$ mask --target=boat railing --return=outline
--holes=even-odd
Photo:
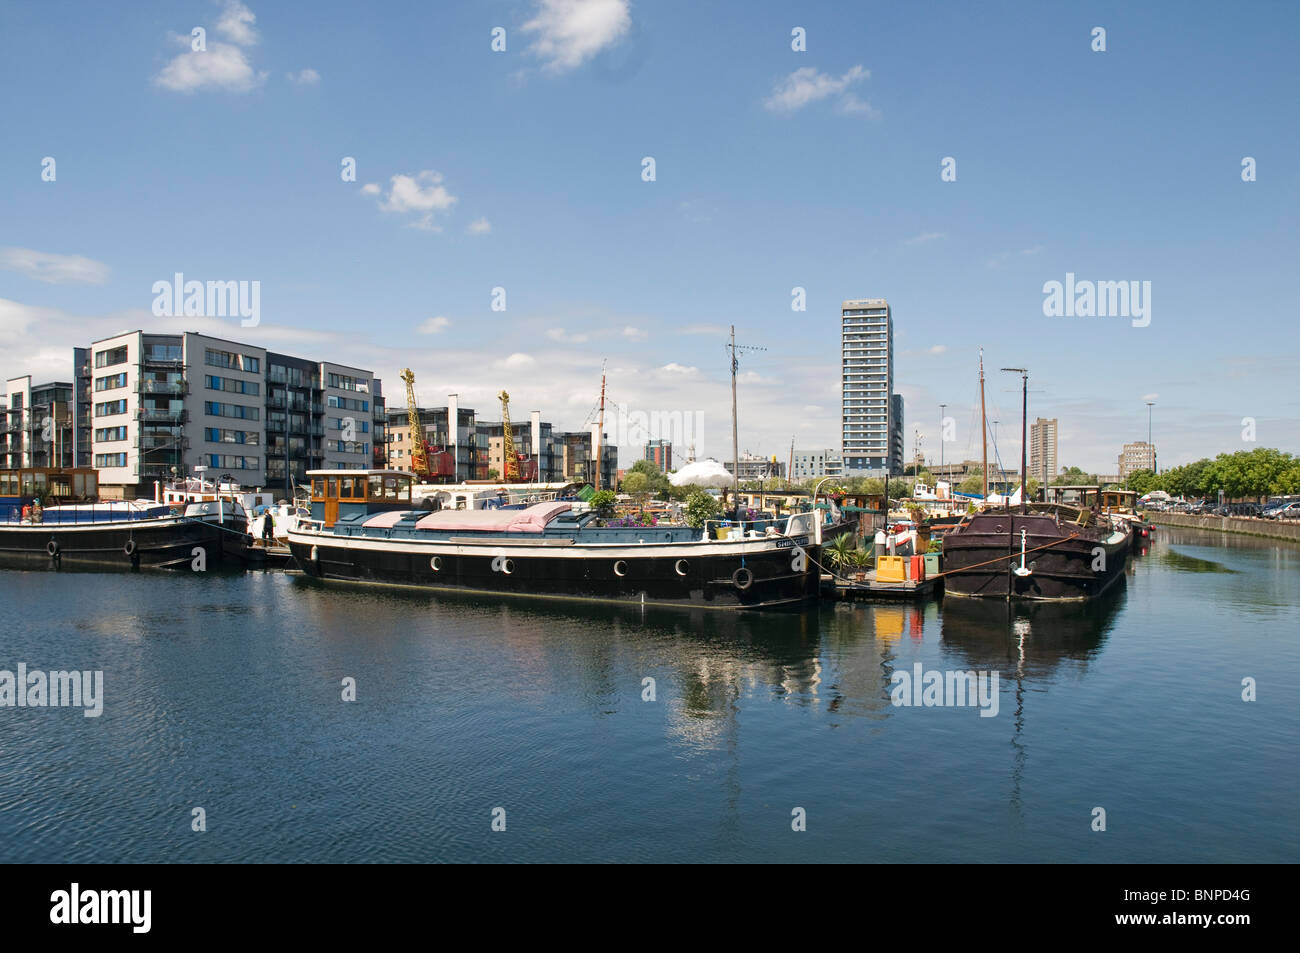
[[[56,526],[111,522],[122,522],[159,519],[160,514],[109,503],[70,504],[66,509],[41,509],[39,521],[33,519],[30,512],[27,518],[23,517],[21,506],[7,506],[3,521],[8,524]]]
[[[704,524],[706,538],[721,540],[735,540],[752,539],[785,534],[788,518],[783,517],[749,520],[713,519],[706,520]]]

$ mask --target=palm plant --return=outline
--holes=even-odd
[[[856,567],[858,550],[854,538],[849,534],[845,533],[837,537],[825,550],[826,556],[831,568],[837,572],[843,573],[851,570]]]

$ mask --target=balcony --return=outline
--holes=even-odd
[[[133,441],[134,446],[144,450],[167,449],[185,450],[189,448],[189,440],[183,437],[178,438],[170,434],[140,434]]]
[[[140,408],[136,411],[135,419],[145,423],[163,424],[174,426],[184,424],[188,419],[187,411],[172,412],[156,409]]]
[[[189,393],[189,386],[187,381],[178,381],[172,382],[142,380],[137,383],[136,392],[142,394],[177,396],[183,396]]]
[[[185,367],[185,363],[183,359],[159,358],[144,354],[141,359],[142,366],[154,369],[162,369],[179,371],[183,371]]]

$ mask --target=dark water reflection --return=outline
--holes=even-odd
[[[954,598],[920,605],[829,605],[803,613],[750,615],[652,610],[323,586],[273,573],[193,578],[0,573],[1,666],[102,668],[108,699],[99,720],[66,711],[0,709],[0,860],[758,860],[1237,860],[1294,858],[1296,841],[1294,730],[1300,673],[1298,551],[1265,544],[1223,545],[1217,536],[1163,534],[1130,570],[1128,585],[1089,605],[1022,605]],[[998,672],[998,715],[982,718],[975,707],[895,707],[890,677],[920,664],[927,670]],[[209,811],[209,832],[191,833],[188,812],[197,803]],[[1240,680],[1260,679],[1260,701],[1242,702]],[[1185,572],[1188,560],[1220,564],[1231,572]],[[1096,805],[1112,819],[1105,834],[1089,829]],[[507,832],[490,831],[490,810],[508,811]],[[357,679],[357,702],[339,698],[344,676]],[[795,807],[807,811],[808,830],[790,830]]]

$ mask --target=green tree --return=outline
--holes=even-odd
[[[966,494],[981,494],[983,490],[983,481],[981,476],[977,474],[972,474],[964,479],[957,487],[958,492]]]
[[[594,493],[589,502],[590,507],[602,517],[606,517],[613,513],[613,508],[617,500],[617,496],[613,491],[607,490],[602,490]]]
[[[704,526],[706,520],[716,518],[721,510],[719,500],[704,490],[696,488],[690,494],[686,501],[685,514],[685,520],[689,526],[698,529]]]
[[[1061,471],[1061,473],[1051,481],[1051,486],[1074,485],[1093,485],[1097,483],[1096,475],[1088,473],[1075,465]]]
[[[1143,496],[1159,488],[1159,481],[1155,473],[1148,469],[1142,469],[1129,474],[1124,482],[1124,488],[1136,492],[1139,496]]]
[[[494,468],[490,468],[487,472],[487,480],[496,480],[500,479],[500,474],[498,470]]]
[[[637,500],[638,504],[643,508],[650,495],[650,480],[647,474],[641,471],[628,472],[623,481],[623,490]]]
[[[646,492],[656,497],[666,496],[671,485],[667,475],[662,472],[656,464],[648,460],[637,460],[627,472],[628,476],[635,473],[644,475],[648,482]]]

